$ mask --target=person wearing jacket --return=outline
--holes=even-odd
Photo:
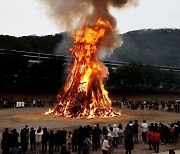
[[[125,146],[126,154],[131,154],[131,151],[134,150],[133,135],[131,132],[129,125],[127,125],[126,129],[124,131],[124,140]]]
[[[155,153],[158,153],[159,151],[160,138],[160,134],[158,130],[155,130],[153,137],[153,141]]]
[[[113,147],[117,147],[118,145],[118,137],[119,129],[115,123],[113,126]]]
[[[9,139],[10,141],[10,136],[8,128],[6,128],[2,135],[2,139],[1,144],[2,154],[8,154],[10,150],[10,146]]]
[[[30,141],[31,151],[35,151],[35,142],[36,144],[35,139],[35,131],[33,127],[32,126],[30,133]]]
[[[41,148],[41,143],[43,132],[42,128],[40,125],[39,127],[35,133],[36,149],[36,153],[38,154],[40,152]]]
[[[148,128],[148,123],[147,125],[146,120],[143,120],[143,123],[141,124],[142,132],[142,137],[143,143],[146,143],[147,141],[147,137],[146,139]]]
[[[149,127],[149,131],[147,133],[148,142],[149,146],[149,150],[152,150],[153,146],[153,135],[154,135],[151,127]]]
[[[41,140],[42,146],[42,152],[45,153],[46,153],[47,149],[47,144],[49,140],[49,131],[48,133],[46,126],[43,130],[42,141]]]
[[[109,137],[105,136],[105,140],[103,141],[102,148],[102,153],[104,154],[108,154],[108,151],[110,147],[108,140],[108,138]]]

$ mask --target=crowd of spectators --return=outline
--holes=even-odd
[[[37,153],[47,153],[51,154],[55,153],[66,154],[70,154],[71,152],[75,152],[79,154],[88,154],[92,151],[102,151],[103,154],[109,154],[113,153],[114,149],[119,150],[125,149],[126,154],[131,154],[131,151],[134,150],[134,144],[142,143],[147,145],[148,150],[154,150],[155,153],[158,153],[160,144],[171,144],[178,141],[180,136],[180,122],[178,121],[167,125],[162,123],[147,123],[145,119],[140,125],[136,119],[135,121],[129,121],[129,123],[123,127],[122,124],[109,124],[109,126],[104,126],[102,127],[98,124],[91,126],[89,125],[85,126],[81,126],[77,128],[72,131],[68,131],[64,129],[54,130],[50,129],[50,130],[45,127],[40,126],[35,130],[33,127],[29,128],[27,124],[19,133],[16,129],[9,130],[7,127],[2,134],[2,139],[1,144],[2,154],[24,154],[29,151]]]
[[[46,106],[53,107],[56,101],[56,98],[52,98],[48,101],[40,100],[42,99],[28,98],[16,99],[12,97],[8,98],[4,97],[0,97],[0,109],[12,108],[27,107],[42,107]]]
[[[172,101],[160,101],[154,100],[156,101],[140,100],[126,100],[126,98],[125,98],[121,101],[114,100],[112,103],[112,106],[116,108],[126,108],[134,110],[140,109],[145,110],[143,109],[154,110],[164,110],[164,111],[180,113],[180,100]],[[46,101],[40,100],[42,99],[28,98],[24,98],[19,100],[15,100],[13,97],[9,98],[1,97],[0,100],[0,109],[6,108],[25,107],[42,107],[46,106],[53,107],[56,103],[57,102],[56,98],[51,98],[50,100]],[[24,104],[21,106],[17,106],[18,101],[19,102],[21,102]]]
[[[126,107],[133,110],[142,109],[142,110],[146,109],[151,110],[162,110],[172,112],[180,113],[180,100],[172,101],[156,101],[158,100],[153,101],[143,100],[145,101],[139,100],[135,101],[131,100],[125,101],[118,101],[116,100],[112,102],[112,106],[118,108],[122,108]]]

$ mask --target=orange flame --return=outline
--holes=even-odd
[[[97,22],[94,27],[85,27],[77,31],[74,37],[74,47],[70,50],[74,58],[73,62],[70,68],[68,78],[63,90],[57,97],[59,102],[57,106],[53,110],[49,110],[46,114],[52,113],[65,117],[87,118],[102,117],[111,117],[115,116],[120,115],[120,112],[115,112],[111,106],[111,101],[108,96],[108,92],[104,89],[103,81],[106,76],[108,71],[104,64],[99,60],[97,55],[99,51],[99,47],[108,30],[112,28],[111,24],[107,21],[100,18]]]

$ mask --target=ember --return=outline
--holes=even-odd
[[[74,36],[74,47],[70,51],[73,56],[73,61],[71,66],[69,70],[69,75],[66,83],[63,89],[57,97],[58,99],[58,104],[53,110],[49,110],[46,114],[53,113],[64,117],[81,118],[107,117],[113,117],[121,114],[119,112],[115,112],[111,106],[111,101],[109,97],[108,98],[108,93],[105,89],[103,83],[104,78],[108,75],[108,71],[104,64],[100,60],[98,57],[98,54],[100,50],[101,44],[106,35],[112,28],[111,23],[101,18],[99,18],[94,26],[86,26],[76,32]]]

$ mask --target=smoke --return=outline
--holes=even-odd
[[[99,17],[100,18],[101,18],[109,21],[111,24],[113,28],[112,30],[108,32],[108,36],[107,34],[104,41],[103,39],[103,43],[104,47],[109,48],[114,48],[120,46],[122,43],[122,41],[117,39],[116,23],[116,19],[111,15],[109,11],[110,7],[113,7],[121,9],[124,8],[131,6],[137,6],[138,2],[138,0],[39,0],[46,5],[47,14],[51,17],[50,18],[54,19],[55,23],[61,28],[65,28],[66,30],[71,32],[75,30],[84,24],[84,23],[89,26],[93,26]]]

